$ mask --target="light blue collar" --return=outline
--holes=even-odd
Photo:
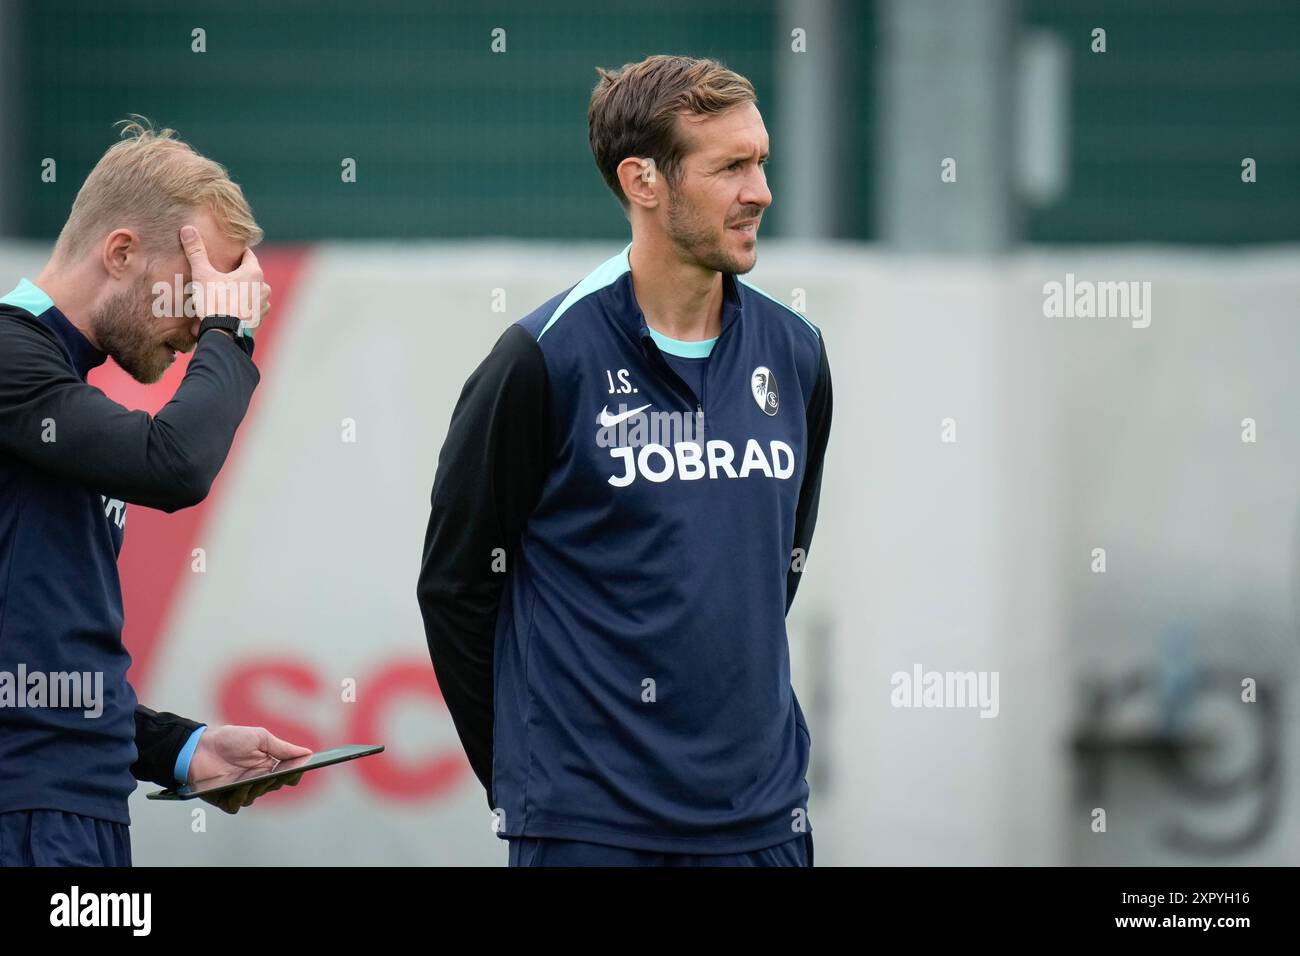
[[[34,316],[39,316],[54,306],[51,298],[41,289],[25,277],[20,279],[18,285],[0,299],[0,304],[8,304],[25,310]]]
[[[648,331],[660,350],[669,354],[684,358],[705,358],[709,356],[718,337],[697,341],[684,341],[671,338],[647,326]]]

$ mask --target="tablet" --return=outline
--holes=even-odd
[[[314,770],[382,752],[386,748],[382,745],[349,745],[289,759],[278,762],[272,769],[245,770],[207,779],[176,788],[163,790],[147,794],[147,799],[160,800],[187,800],[214,795],[246,786]]]

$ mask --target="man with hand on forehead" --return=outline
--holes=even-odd
[[[21,673],[28,679],[15,695],[0,693],[0,865],[131,865],[128,798],[139,779],[171,787],[243,770],[271,769],[278,761],[311,753],[260,728],[207,725],[140,706],[126,677],[131,658],[122,643],[123,605],[116,561],[122,545],[128,504],[171,512],[201,503],[224,462],[259,379],[250,335],[268,310],[270,290],[252,248],[263,236],[239,187],[223,168],[165,131],[128,121],[121,140],[104,154],[81,187],[49,261],[34,282],[24,278],[0,302],[0,678]],[[110,356],[139,383],[156,383],[180,352],[195,352],[173,399],[154,416],[122,407],[85,381],[88,372]],[[284,780],[227,793],[210,801],[232,814]],[[61,699],[52,689],[69,686],[68,675],[100,690],[94,701]],[[195,284],[193,302],[154,295],[155,287],[173,287],[176,275]],[[51,693],[28,693],[41,684]]]

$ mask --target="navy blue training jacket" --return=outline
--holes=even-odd
[[[440,455],[418,589],[431,659],[457,731],[499,821],[498,835],[565,838],[669,852],[741,852],[782,843],[806,832],[810,735],[791,684],[785,619],[813,533],[832,408],[831,378],[822,335],[805,318],[734,276],[725,275],[720,335],[710,343],[678,343],[649,329],[634,297],[627,247],[580,282],[507,329],[462,390]]]
[[[139,706],[126,676],[131,659],[122,642],[123,608],[117,565],[130,503],[171,511],[201,502],[223,463],[260,377],[251,359],[252,340],[210,332],[201,337],[174,397],[156,416],[124,408],[85,381],[88,372],[106,360],[39,287],[26,280],[0,301],[0,811],[55,810],[129,824],[128,799],[138,779],[173,786],[177,759],[199,722]],[[73,673],[103,682],[97,707],[51,706],[35,692],[55,679],[70,689]]]

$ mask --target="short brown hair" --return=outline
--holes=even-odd
[[[253,247],[263,235],[239,186],[231,181],[225,168],[178,139],[173,129],[154,130],[147,119],[138,116],[118,122],[122,139],[107,150],[96,164],[79,191],[55,247],[55,254],[66,260],[77,257],[114,228],[127,227],[137,229],[146,248],[160,250],[179,244],[179,227],[197,210],[208,210],[228,237]]]
[[[687,146],[678,129],[677,117],[679,113],[716,114],[742,104],[757,102],[751,82],[715,60],[656,54],[640,62],[627,64],[613,72],[597,67],[600,78],[591,95],[588,113],[590,147],[600,172],[625,210],[630,206],[617,175],[618,165],[629,156],[653,159],[656,167],[672,185],[675,181]]]

